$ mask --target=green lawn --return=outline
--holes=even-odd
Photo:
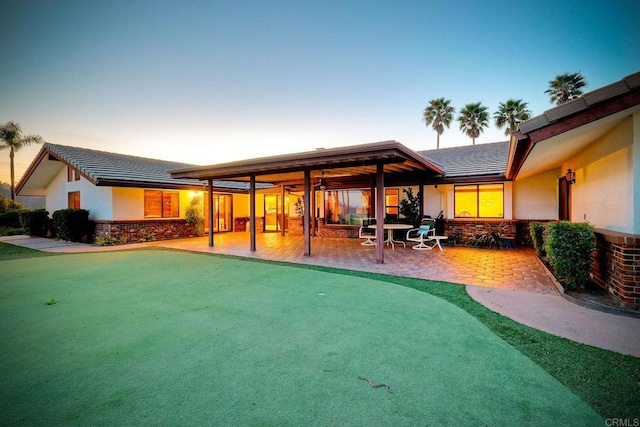
[[[103,424],[162,424],[358,425],[369,424],[603,425],[603,417],[628,417],[638,413],[640,359],[576,344],[523,326],[499,316],[471,300],[461,286],[437,282],[254,261],[199,254],[154,250],[21,258],[0,243],[0,316],[0,367],[3,373],[0,391],[0,425]],[[394,394],[372,388],[357,376],[387,383]],[[615,388],[623,390],[598,403],[599,395]]]

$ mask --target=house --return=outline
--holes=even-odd
[[[187,165],[62,146],[46,144],[16,188],[20,195],[46,195],[48,211],[75,206],[89,209],[100,233],[111,235],[138,228],[159,227],[163,239],[190,234],[180,229],[191,193],[205,193],[207,218],[213,217],[213,227],[209,227],[209,245],[213,245],[213,232],[238,230],[234,223],[250,218],[249,246],[255,251],[255,232],[299,233],[305,235],[304,254],[311,255],[311,235],[355,237],[362,218],[402,219],[398,208],[408,189],[420,194],[421,213],[441,218],[449,240],[462,240],[488,227],[501,227],[501,233],[521,244],[530,244],[529,223],[555,220],[588,221],[596,227],[598,239],[594,279],[627,305],[640,307],[640,72],[548,111],[521,124],[509,141],[416,152],[395,141],[388,141],[260,158],[206,166]],[[377,262],[385,262],[382,240],[377,244]],[[383,239],[382,221],[378,222],[378,239]],[[303,221],[288,221],[302,215]]]
[[[46,209],[50,214],[57,210],[69,208],[82,208],[90,211],[90,217],[96,224],[96,236],[109,236],[131,242],[147,238],[151,235],[158,239],[175,238],[193,235],[193,229],[185,224],[185,212],[194,196],[203,196],[206,189],[200,181],[191,179],[173,179],[168,171],[193,165],[125,155],[81,148],[45,143],[16,187],[16,192],[21,195],[44,196]],[[238,216],[247,217],[246,197],[237,197],[246,194],[248,189],[245,184],[231,181],[217,181],[212,184],[215,194],[216,214],[212,222],[214,231],[231,231],[233,227],[234,208]],[[203,212],[207,211],[208,199],[204,199]],[[204,227],[209,228],[209,217]]]

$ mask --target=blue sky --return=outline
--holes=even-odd
[[[640,3],[636,0],[592,1],[239,1],[58,1],[0,0],[5,18],[0,28],[0,124],[13,119],[21,124],[25,133],[41,135],[48,142],[199,164],[210,164],[245,158],[394,139],[415,150],[436,148],[436,133],[422,123],[422,112],[430,99],[445,97],[458,109],[470,102],[482,102],[493,115],[499,103],[511,98],[523,99],[536,116],[553,106],[544,92],[556,74],[581,71],[589,84],[587,92],[613,82],[640,70]],[[472,141],[458,130],[457,121],[440,137],[441,148],[468,144]],[[16,160],[18,178],[30,163],[40,147],[30,147],[18,153]],[[477,139],[478,144],[507,139],[493,124]],[[9,181],[8,153],[0,152],[0,181]]]

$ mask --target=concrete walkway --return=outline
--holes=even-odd
[[[241,233],[227,233],[217,236],[216,247],[209,249],[206,238],[184,239],[104,247],[23,236],[0,237],[0,242],[56,253],[96,252],[153,247],[159,247],[200,252],[226,254],[307,264],[321,265],[365,271],[463,283],[471,297],[488,308],[523,324],[575,341],[618,352],[640,357],[640,319],[603,312],[573,304],[562,297],[533,252],[525,250],[491,250],[446,247],[444,252],[435,251],[423,252],[400,247],[385,250],[385,265],[376,264],[374,250],[360,246],[358,239],[314,239],[312,257],[304,257],[300,252],[301,244],[296,237],[282,237],[276,234],[260,234],[259,250],[255,252],[248,251],[245,236]]]

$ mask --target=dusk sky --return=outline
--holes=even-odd
[[[482,102],[493,115],[500,103],[510,98],[523,99],[535,116],[552,107],[545,89],[556,74],[581,71],[588,83],[588,92],[640,71],[640,0],[588,1],[287,1],[60,1],[0,0],[3,17],[0,27],[0,124],[12,120],[20,123],[26,134],[40,134],[47,142],[197,164],[210,164],[248,158],[394,139],[415,150],[436,148],[436,133],[422,122],[422,112],[430,99],[444,97],[458,110],[470,102]],[[471,144],[471,139],[458,130],[457,120],[441,137],[441,148]],[[39,151],[40,146],[21,150],[16,157],[18,179]],[[477,140],[478,144],[508,139],[492,124]],[[9,152],[0,151],[0,181],[9,182]]]

